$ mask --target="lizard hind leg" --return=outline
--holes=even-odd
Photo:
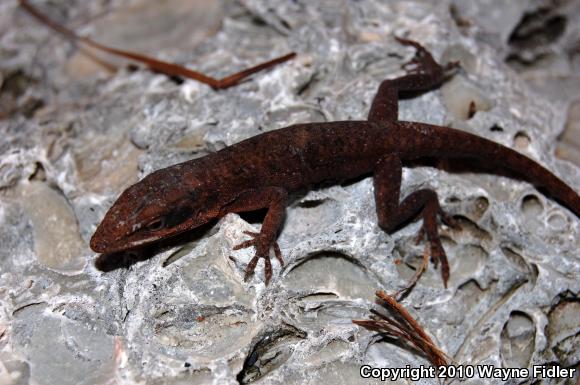
[[[398,42],[403,45],[407,45],[416,48],[416,52],[412,59],[400,67],[407,72],[403,76],[393,79],[389,79],[382,81],[372,102],[367,119],[374,122],[393,122],[398,120],[398,106],[399,92],[415,92],[426,91],[441,84],[445,79],[448,72],[458,66],[458,62],[451,62],[444,66],[437,63],[429,52],[420,44],[414,41],[398,37],[395,37]]]
[[[420,214],[423,218],[423,224],[419,234],[419,241],[425,233],[430,244],[431,258],[436,268],[441,262],[441,273],[445,288],[450,275],[448,261],[440,239],[437,224],[437,215],[441,217],[443,222],[451,226],[455,225],[454,221],[441,209],[436,192],[429,189],[421,189],[413,192],[399,203],[402,168],[401,158],[395,154],[389,154],[381,159],[377,164],[374,174],[374,190],[379,226],[387,232],[392,231]]]

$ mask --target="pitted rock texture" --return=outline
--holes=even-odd
[[[265,287],[262,261],[250,282],[243,282],[244,270],[254,250],[231,250],[260,227],[260,215],[228,215],[212,227],[204,227],[180,242],[142,255],[119,255],[104,259],[91,252],[87,243],[103,215],[123,189],[154,170],[215,151],[256,134],[297,123],[365,118],[380,80],[402,76],[400,65],[411,58],[414,50],[399,45],[392,36],[406,36],[426,46],[440,62],[459,60],[463,69],[439,89],[400,102],[400,119],[457,127],[512,147],[543,164],[580,191],[580,169],[554,155],[558,135],[574,139],[579,98],[568,89],[578,78],[579,7],[572,1],[343,1],[240,0],[236,2],[168,1],[57,2],[38,0],[33,3],[59,21],[106,44],[135,49],[219,77],[293,50],[299,54],[294,60],[257,75],[238,86],[219,92],[190,80],[180,83],[146,70],[113,72],[87,59],[78,50],[19,9],[15,0],[0,4],[0,384],[357,384],[384,383],[359,377],[360,366],[393,367],[429,365],[425,358],[400,344],[354,325],[350,320],[369,318],[376,289],[392,293],[404,287],[421,263],[424,245],[414,242],[421,223],[416,221],[389,235],[378,228],[371,178],[312,191],[293,200],[278,240],[287,265],[283,269],[274,258],[274,280]],[[443,288],[439,270],[430,267],[402,303],[456,364],[489,364],[498,367],[521,367],[549,363],[579,368],[580,221],[573,214],[526,183],[498,175],[454,171],[453,164],[438,164],[438,168],[418,164],[404,170],[402,196],[427,185],[437,191],[446,210],[458,220],[462,229],[442,228],[441,236],[452,267],[449,288]],[[466,384],[500,384],[504,381],[472,378]],[[190,13],[197,21],[181,28]],[[570,139],[558,154],[577,145]],[[418,384],[438,384],[437,379],[422,379]],[[535,383],[529,379],[511,379],[510,383]],[[552,87],[555,78],[563,87]]]

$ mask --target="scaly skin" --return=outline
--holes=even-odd
[[[251,276],[260,258],[265,260],[265,279],[267,284],[273,273],[268,252],[273,249],[278,260],[283,265],[282,256],[276,242],[277,233],[282,223],[288,198],[292,193],[309,190],[321,184],[336,183],[368,174],[373,176],[379,225],[386,231],[391,231],[421,214],[424,220],[421,234],[425,234],[431,246],[431,256],[436,266],[439,261],[445,286],[449,277],[449,265],[438,235],[437,216],[450,227],[456,223],[441,209],[435,190],[421,189],[400,200],[402,161],[428,156],[438,158],[477,158],[490,165],[506,168],[520,174],[528,181],[544,188],[548,194],[569,208],[576,216],[580,216],[580,197],[575,191],[544,167],[511,149],[478,136],[450,128],[420,123],[397,121],[398,92],[427,90],[441,84],[447,71],[457,66],[453,62],[445,67],[439,66],[422,46],[409,40],[398,39],[402,44],[414,46],[418,51],[411,63],[415,68],[400,78],[383,81],[373,101],[367,120],[301,124],[261,134],[204,157],[156,171],[123,192],[100,224],[91,240],[91,248],[96,252],[109,253],[137,247],[182,233],[229,213],[268,209],[260,233],[248,233],[252,238],[233,249],[255,246],[256,254],[247,266],[245,280]]]

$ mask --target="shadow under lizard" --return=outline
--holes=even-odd
[[[441,273],[445,287],[449,278],[449,265],[438,234],[437,216],[448,226],[454,226],[454,221],[442,210],[435,191],[423,187],[400,200],[402,161],[426,157],[441,158],[476,158],[496,168],[506,168],[519,174],[526,180],[543,188],[551,196],[569,208],[576,216],[580,218],[580,197],[575,191],[543,166],[512,149],[473,134],[446,127],[398,120],[398,91],[426,91],[441,84],[448,70],[452,70],[457,64],[439,65],[425,48],[411,40],[396,38],[401,44],[415,47],[416,53],[411,61],[403,65],[407,75],[382,82],[372,103],[367,120],[299,124],[260,134],[209,155],[155,171],[124,191],[107,213],[91,239],[91,249],[101,253],[111,253],[138,247],[185,232],[228,214],[267,208],[260,233],[245,232],[253,238],[234,247],[238,249],[255,246],[255,255],[246,267],[245,281],[252,275],[259,259],[264,259],[266,285],[273,275],[269,253],[272,248],[279,263],[284,264],[276,239],[291,194],[312,189],[321,184],[337,183],[365,175],[373,176],[378,225],[389,233],[419,215],[424,219],[420,235],[426,234],[433,264],[441,263]]]

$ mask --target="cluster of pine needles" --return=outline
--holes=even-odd
[[[413,288],[427,267],[429,258],[428,259],[427,247],[423,254],[423,258],[422,263],[406,286],[393,295],[389,295],[383,291],[377,291],[376,295],[383,307],[387,310],[388,314],[384,314],[374,309],[369,310],[376,317],[366,320],[353,320],[352,322],[371,330],[376,331],[385,336],[398,339],[407,344],[412,348],[420,352],[436,367],[449,364],[449,360],[446,354],[436,345],[419,324],[406,309],[402,306],[397,298],[401,298],[408,293],[411,288]]]

